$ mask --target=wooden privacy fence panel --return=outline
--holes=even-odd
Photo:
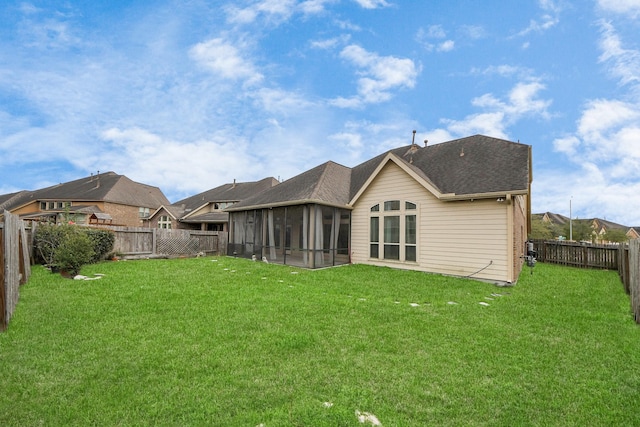
[[[552,263],[587,268],[600,268],[618,270],[619,266],[619,245],[598,245],[584,244],[573,242],[553,241],[533,240],[534,248],[537,252],[537,260],[543,262]]]
[[[22,220],[17,216],[4,211],[3,221],[0,225],[0,331],[5,331],[16,307],[19,297],[19,286],[26,283],[31,273],[29,251],[29,246],[27,242],[27,234]]]
[[[107,228],[113,230],[115,234],[114,252],[127,256],[168,256],[195,255],[200,253],[211,254],[226,254],[227,232],[174,229],[163,229],[128,227],[103,226],[100,228]]]
[[[631,301],[632,310],[636,323],[640,323],[640,239],[634,239],[629,242],[628,258],[629,272],[629,278],[628,286],[625,285],[625,289],[628,289]]]

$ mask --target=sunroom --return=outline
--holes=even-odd
[[[235,256],[256,259],[262,261],[308,268],[320,268],[350,263],[350,210],[332,206],[311,203],[307,204],[265,208],[230,212],[228,254]]]

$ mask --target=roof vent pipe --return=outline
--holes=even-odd
[[[425,139],[424,142],[424,147],[427,147],[428,141],[428,139]]]

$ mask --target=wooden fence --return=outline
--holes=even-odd
[[[621,267],[619,271],[621,279],[628,294],[630,295],[632,311],[636,322],[640,324],[640,239],[634,239],[629,242],[628,248],[622,252],[626,255],[624,260],[621,263]]]
[[[596,245],[562,241],[533,240],[534,248],[537,252],[537,260],[541,262],[553,263],[584,268],[600,268],[617,270],[619,265],[620,245]]]
[[[127,227],[109,227],[101,226],[101,228],[108,228],[115,232],[114,252],[128,258],[143,257],[194,255],[201,253],[208,255],[214,254],[219,255],[226,254],[228,236],[226,232],[192,230]]]
[[[2,222],[0,222],[0,331],[5,331],[17,304],[19,297],[19,287],[28,281],[31,273],[29,250],[29,245],[26,232],[23,221],[17,216],[12,214],[7,211],[4,211]]]
[[[553,263],[584,268],[597,268],[617,270],[626,292],[630,296],[632,312],[636,323],[640,324],[640,239],[633,239],[628,244],[610,245],[595,245],[570,242],[533,240],[534,248],[537,252],[537,260],[541,262]]]

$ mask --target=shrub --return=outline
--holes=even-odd
[[[66,224],[59,225],[41,224],[37,229],[34,236],[34,245],[36,249],[36,260],[59,270],[66,270],[75,274],[79,271],[81,266],[88,263],[94,263],[103,259],[112,251],[115,240],[115,234],[109,230],[87,228]]]
[[[58,248],[72,229],[72,226],[68,225],[39,224],[34,235],[34,244],[36,251],[35,259],[36,261],[50,266],[54,264],[54,256]]]
[[[103,260],[112,252],[115,241],[115,234],[112,230],[100,229],[87,228],[83,230],[92,242],[94,254],[90,262],[93,263]]]
[[[53,257],[53,263],[61,271],[66,271],[69,275],[74,276],[78,274],[82,266],[91,262],[95,253],[93,249],[94,244],[87,234],[76,229],[69,233],[61,244],[57,248]]]

